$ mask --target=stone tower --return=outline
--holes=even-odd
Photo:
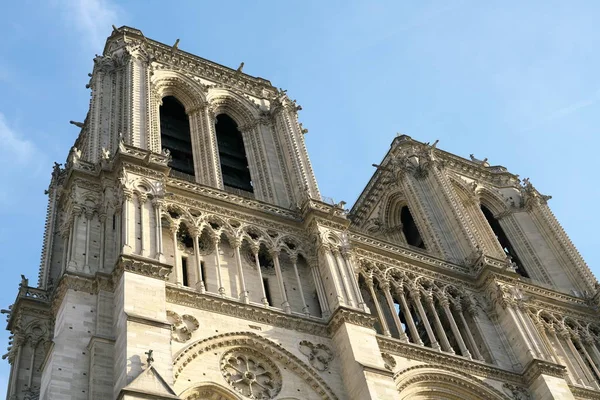
[[[37,286],[23,277],[15,303],[6,311],[13,336],[6,356],[12,366],[7,399],[75,400],[128,399],[240,400],[245,399],[313,400],[462,399],[600,399],[600,334],[597,282],[546,204],[549,198],[505,169],[471,157],[470,161],[405,136],[397,136],[349,214],[342,203],[329,205],[321,199],[297,117],[299,106],[267,81],[222,66],[145,37],[139,30],[123,27],[112,31],[102,55],[95,58],[89,86],[92,92],[89,112],[64,165],[56,164],[52,173],[42,259]]]

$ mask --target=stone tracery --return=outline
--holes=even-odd
[[[282,383],[280,372],[276,365],[259,353],[249,348],[235,348],[226,352],[221,359],[221,371],[227,382],[236,390],[251,399],[273,399],[280,392]]]

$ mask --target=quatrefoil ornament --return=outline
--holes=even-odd
[[[324,371],[328,369],[330,362],[334,359],[333,353],[328,347],[322,344],[314,344],[308,341],[304,340],[299,343],[299,348],[300,352],[306,356],[309,360],[310,364],[316,369],[320,371]]]
[[[185,314],[181,316],[177,313],[173,311],[167,310],[167,319],[171,325],[171,335],[172,339],[178,342],[185,342],[191,339],[192,333],[199,328],[199,323],[197,319],[191,315]]]

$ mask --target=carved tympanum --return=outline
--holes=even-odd
[[[282,384],[281,373],[275,364],[258,352],[249,348],[239,347],[228,351],[221,357],[221,371],[225,379],[234,389],[250,399],[273,399],[280,392]]]
[[[308,358],[311,365],[316,369],[320,371],[324,371],[328,369],[330,362],[334,359],[333,353],[328,347],[322,344],[314,344],[308,341],[304,340],[299,343],[299,350]]]
[[[181,316],[177,313],[173,311],[167,310],[167,320],[170,322],[172,331],[171,334],[172,339],[178,342],[185,342],[191,339],[192,333],[199,328],[199,323],[197,319],[191,315],[185,314]]]

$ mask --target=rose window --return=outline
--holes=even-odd
[[[247,348],[235,348],[227,352],[222,356],[221,363],[221,370],[223,375],[226,380],[234,389],[250,399],[272,399],[278,394],[281,389],[281,373],[275,364],[254,350]]]

